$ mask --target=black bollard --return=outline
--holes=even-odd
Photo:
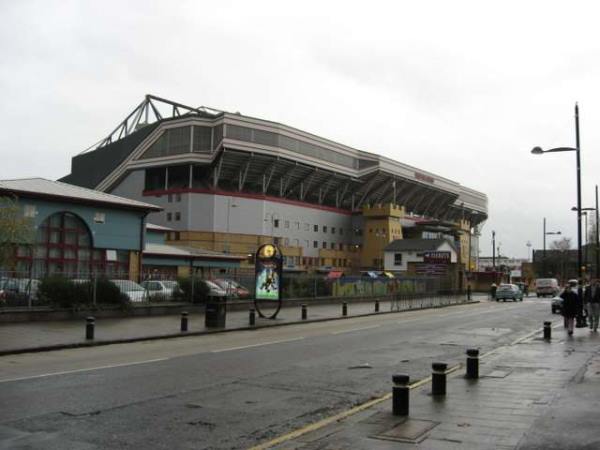
[[[250,308],[249,311],[249,324],[250,326],[254,326],[255,325],[256,317],[255,310],[254,308]]]
[[[343,316],[347,316],[347,303],[345,302],[343,302],[342,307],[342,314]]]
[[[471,287],[469,284],[467,287],[467,300],[470,301],[471,301]]]
[[[446,377],[447,363],[432,363],[432,395],[446,395]]]
[[[393,375],[392,380],[394,384],[393,389],[393,415],[398,416],[409,416],[409,386],[408,386],[410,379],[408,375],[400,374]]]
[[[181,318],[180,331],[183,332],[187,332],[188,330],[188,312],[185,312],[185,311],[181,313]]]
[[[380,304],[379,306],[379,301],[377,300],[375,300],[375,312],[379,312]]]
[[[466,354],[467,354],[466,369],[466,379],[479,379],[479,349],[467,349]]]
[[[86,318],[86,340],[93,340],[94,338],[95,324],[95,318],[91,316]]]
[[[302,320],[306,320],[307,318],[307,306],[306,304],[302,304],[301,307],[301,316]]]
[[[544,324],[543,330],[543,334],[544,340],[550,341],[551,339],[551,325],[553,323],[549,321],[545,321]]]

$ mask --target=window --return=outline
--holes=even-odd
[[[176,202],[181,202],[181,195],[182,194],[178,193],[176,195]]]
[[[183,165],[181,166],[172,166],[168,167],[167,173],[168,185],[168,189],[173,189],[188,188],[189,186],[190,170],[188,165]]]
[[[300,243],[299,239],[294,239],[294,246],[299,247],[300,245]]]
[[[322,248],[325,249],[327,248],[327,243],[323,241],[322,244]]]
[[[167,221],[172,221],[172,213],[168,212],[166,215]]]
[[[323,226],[323,232],[326,233],[327,233],[327,226]]]
[[[211,127],[197,126],[193,126],[193,152],[210,152],[211,148],[212,131]]]
[[[173,199],[172,198],[172,194],[168,194],[168,202],[171,203]]]
[[[105,213],[96,212],[94,215],[94,222],[102,224],[105,223],[106,217]]]
[[[318,248],[318,241],[313,241],[313,248]]]
[[[304,247],[307,248],[309,247],[309,242],[310,241],[306,240],[305,241]]]
[[[310,224],[308,223],[304,223],[304,231],[309,231],[310,229]]]
[[[288,229],[289,229],[290,225],[290,223],[287,219],[285,222],[285,228]]]
[[[181,216],[180,212],[175,212],[175,221],[179,221],[181,220]]]
[[[37,214],[36,206],[34,205],[25,205],[24,208],[24,217],[30,218],[34,218]]]
[[[284,246],[287,247],[289,246],[289,238],[285,238],[284,241]]]
[[[153,158],[186,153],[190,152],[190,127],[179,127],[176,128],[165,130],[161,136],[147,149],[140,159]]]
[[[314,225],[313,228],[314,232],[318,232],[318,225]]]
[[[343,251],[344,245],[343,243],[339,243],[339,250],[342,251]]]
[[[280,238],[279,237],[275,237],[274,236],[273,241],[275,245],[279,245],[280,241]]]
[[[335,227],[332,227],[331,229],[331,233],[334,234],[335,234],[336,230]]]
[[[330,243],[330,247],[333,251],[335,248],[335,243],[331,242],[333,243]]]
[[[394,253],[394,265],[399,266],[403,265],[402,264],[402,253]]]
[[[279,228],[279,219],[274,219],[273,221],[273,225],[275,228]]]
[[[295,228],[296,230],[300,230],[300,222],[295,222]]]

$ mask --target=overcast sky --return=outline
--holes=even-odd
[[[149,93],[194,106],[205,105],[280,122],[357,148],[378,153],[456,181],[489,195],[489,218],[482,230],[481,256],[491,255],[491,231],[495,229],[501,254],[527,258],[527,242],[541,249],[543,217],[547,217],[549,231],[559,230],[576,244],[576,215],[569,209],[576,204],[575,152],[531,156],[531,147],[575,146],[574,103],[580,104],[583,207],[594,206],[594,185],[600,181],[600,111],[600,32],[597,25],[599,12],[592,2],[373,1],[369,2],[153,1],[0,1],[0,124],[0,179],[39,176],[54,179],[70,173],[70,158],[106,135]]]

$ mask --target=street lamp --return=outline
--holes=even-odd
[[[549,235],[561,235],[561,231],[549,232],[546,231],[546,219],[544,216],[543,221],[543,265],[542,263],[543,271],[542,276],[546,276],[546,236]]]
[[[576,154],[576,164],[577,186],[577,210],[581,211],[581,174],[580,151],[579,119],[578,106],[576,102],[575,107],[575,122],[576,144],[576,148],[566,147],[562,147],[545,150],[539,147],[534,147],[531,151],[532,154],[541,155],[539,154],[554,152],[563,152],[574,151]],[[582,241],[581,218],[580,212],[577,216],[577,235],[578,241],[577,245],[578,249],[578,278],[582,279]]]

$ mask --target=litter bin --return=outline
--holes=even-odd
[[[224,328],[226,321],[226,297],[209,297],[206,305],[205,314],[205,328]]]

